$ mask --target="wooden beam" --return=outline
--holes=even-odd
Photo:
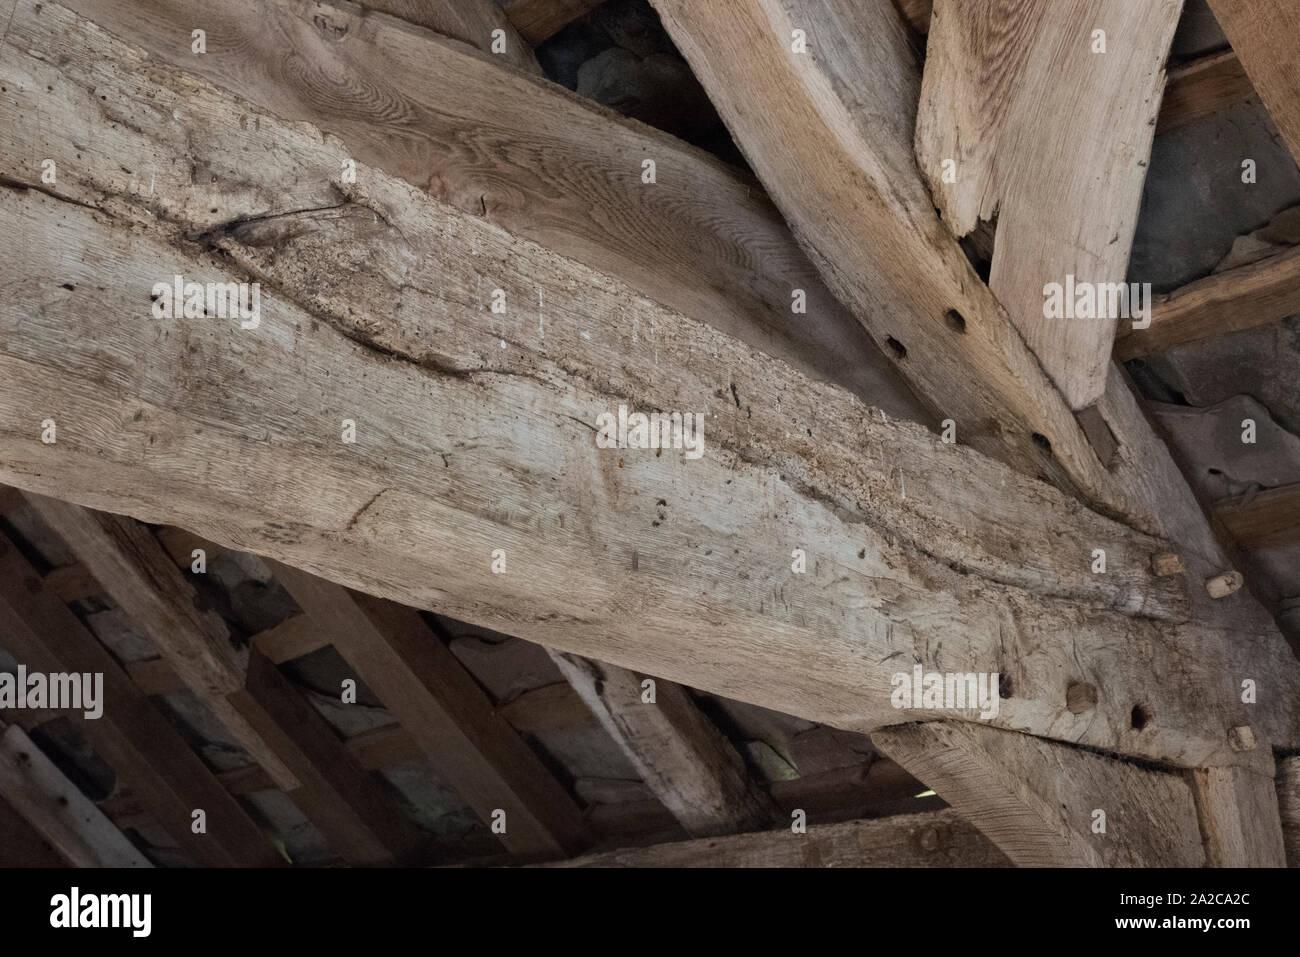
[[[0,724],[0,797],[17,811],[73,866],[94,867],[148,868],[152,865],[99,810],[16,725]]]
[[[253,636],[250,640],[250,644],[274,663],[279,664],[299,658],[328,646],[329,642],[322,630],[307,615],[294,615],[284,621]]]
[[[920,421],[927,414],[885,359],[825,286],[760,188],[747,176],[673,137],[621,116],[552,84],[494,67],[441,37],[337,0],[266,0],[254,11],[242,0],[211,0],[203,7],[210,52],[196,57],[189,50],[193,13],[190,0],[69,0],[67,5],[161,59],[216,83],[284,119],[306,121],[346,142],[346,156],[420,186],[441,201],[629,283],[637,293],[726,332],[819,378],[846,386],[887,413]],[[519,288],[507,284],[508,312],[521,328],[545,328],[553,292],[523,277]],[[657,164],[654,184],[642,183],[646,158]],[[279,194],[287,209],[297,205],[298,189]],[[793,312],[797,289],[806,312]],[[375,103],[401,103],[400,109],[377,109]]]
[[[1134,3],[1129,0],[1021,0],[993,5],[985,0],[936,0],[931,23],[914,145],[920,168],[948,228],[959,238],[973,232],[981,221],[997,221],[989,285],[1072,409],[1094,406],[1105,391],[1118,315],[1074,318],[1068,283],[1119,285],[1124,284],[1165,77],[1163,67],[1182,8],[1181,0]],[[1045,304],[1045,283],[1056,283],[1062,292],[1061,312],[1049,317]],[[1105,30],[1107,50],[1097,53],[1093,30]]]
[[[122,65],[145,58],[52,6],[36,16],[20,3],[8,44],[45,91],[47,115],[98,115],[89,88],[125,110],[151,99],[206,120],[202,139],[151,111],[94,126],[97,144],[120,165],[176,172],[155,182],[154,197],[114,193],[114,222],[86,208],[118,188],[106,162],[75,163],[59,176],[59,200],[37,190],[0,189],[0,247],[36,275],[78,279],[70,296],[61,284],[23,285],[1,306],[0,409],[11,423],[62,417],[59,443],[46,446],[25,429],[0,433],[0,478],[88,505],[191,528],[225,545],[270,555],[365,590],[639,672],[856,731],[933,714],[891,706],[891,676],[918,663],[928,670],[1009,671],[1015,687],[995,723],[1178,764],[1251,760],[1226,747],[1227,730],[1245,723],[1234,675],[1276,673],[1281,687],[1300,686],[1291,652],[1241,592],[1217,604],[1187,584],[1213,548],[1186,553],[1087,510],[1046,485],[872,410],[735,341],[630,293],[628,287],[446,206],[364,165],[365,192],[300,171],[342,169],[343,148],[261,114],[250,131],[248,105],[158,65],[91,80],[51,51],[74,38]],[[194,278],[258,277],[267,289],[259,332],[228,322],[186,323],[161,342],[138,304],[161,270]],[[697,459],[596,448],[593,422],[621,402],[635,408],[699,410],[708,424],[708,453]],[[544,337],[529,323],[501,350],[502,326],[478,294],[487,278],[526,296],[542,284],[548,304]],[[15,169],[32,148],[75,157],[61,123],[23,128],[24,112],[0,95],[1,130],[21,130],[22,145],[0,144]],[[1263,734],[1281,746],[1300,737],[1291,699],[1282,693],[1255,707]],[[1065,687],[1104,676],[1095,714],[1061,711]],[[66,275],[93,250],[111,257],[112,285]],[[136,377],[114,393],[104,390],[104,341]],[[1187,555],[1188,578],[1154,576],[1150,556],[1171,551]],[[1138,498],[1166,500],[1165,471],[1131,475]],[[1118,476],[1145,454],[1134,433],[1119,433]],[[222,250],[221,265],[174,241],[178,231]],[[341,418],[359,421],[361,442],[339,442]],[[1151,663],[1137,668],[1127,650],[1140,634]],[[1129,720],[1139,702],[1155,717],[1141,732]],[[1108,574],[1091,573],[1092,549],[1107,551]],[[501,548],[513,570],[492,574],[492,551]],[[266,213],[266,195],[303,207]],[[246,402],[232,409],[228,384],[238,378]],[[267,161],[222,165],[252,148]],[[214,172],[190,187],[190,161]],[[794,548],[807,551],[804,575],[791,570]],[[364,272],[344,265],[357,254],[375,266]],[[1152,684],[1151,667],[1184,679]],[[1141,415],[1131,394],[1119,415]],[[190,349],[211,360],[193,371]],[[406,301],[398,317],[382,303]]]
[[[508,0],[505,5],[506,15],[525,40],[534,47],[539,46],[574,21],[584,16],[602,4],[605,0]]]
[[[1279,820],[1283,835],[1286,860],[1289,867],[1300,867],[1300,756],[1289,756],[1278,759],[1276,782],[1279,806]]]
[[[8,539],[0,535],[0,630],[7,650],[34,671],[103,673],[104,716],[81,723],[93,747],[116,771],[169,835],[197,863],[210,866],[275,866],[285,863],[268,840],[176,731],[134,686],[107,650],[80,623],[58,597],[44,589],[40,578]],[[192,833],[192,810],[206,811],[207,833]]]
[[[413,609],[358,594],[293,568],[277,565],[276,577],[306,613],[331,635],[333,644],[398,720],[440,774],[485,821],[492,824],[498,811],[505,811],[505,832],[499,835],[503,844],[518,856],[534,858],[565,855],[582,847],[587,838],[577,805],[536,756],[495,711],[483,691]]]
[[[1205,842],[1206,864],[1212,867],[1286,867],[1286,858],[1279,809],[1279,795],[1272,775],[1239,768],[1194,769],[1190,773]]]
[[[45,575],[45,585],[66,602],[81,600],[94,595],[102,594],[102,588],[86,566],[79,561],[72,564],[52,570]]]
[[[294,790],[300,782],[285,762],[227,698],[243,687],[248,652],[238,650],[220,616],[205,604],[148,529],[127,517],[96,512],[40,495],[28,495],[28,502],[63,540],[109,595],[169,662],[186,687],[196,694],[213,712],[233,737],[286,790]]]
[[[1105,756],[1028,736],[975,724],[938,723],[903,725],[874,732],[873,743],[932,789],[1020,866],[1143,866],[1200,867],[1205,861],[1191,788],[1181,774],[1146,769]]]
[[[393,799],[354,760],[328,724],[264,655],[254,651],[250,656],[246,689],[231,696],[232,703],[286,761],[302,785],[288,794],[343,858],[354,865],[411,865],[421,860],[426,842]]]
[[[0,796],[0,832],[5,838],[0,844],[0,868],[64,868],[70,863],[21,815]]]
[[[953,811],[942,811],[807,827],[806,834],[794,834],[790,829],[708,838],[600,853],[550,865],[561,867],[746,867],[1005,867],[1009,861],[994,845]]]
[[[763,829],[772,823],[777,813],[766,792],[757,788],[740,756],[725,737],[698,708],[685,688],[667,680],[653,679],[654,701],[647,703],[643,698],[642,677],[632,672],[576,656],[552,652],[552,660],[634,766],[647,786],[692,836],[708,836]]]
[[[1220,501],[1214,505],[1214,513],[1242,548],[1263,548],[1300,543],[1300,483]]]
[[[1294,157],[1300,160],[1300,9],[1290,0],[1210,0],[1210,7],[1242,64],[1261,100],[1270,113]]]
[[[487,58],[525,72],[541,76],[542,70],[532,50],[537,42],[522,35],[519,26],[508,9],[504,11],[494,0],[365,0],[363,6],[395,17],[467,44],[483,53]],[[497,50],[493,49],[495,39]]]
[[[1194,281],[1169,294],[1157,298],[1153,304],[1149,329],[1129,329],[1116,339],[1115,358],[1126,360],[1164,351],[1178,346],[1277,322],[1300,311],[1300,248],[1294,248],[1245,266],[1241,266]]]
[[[1246,100],[1255,94],[1254,88],[1234,51],[1228,50],[1200,57],[1169,71],[1156,130],[1157,136],[1200,120],[1226,108]]]

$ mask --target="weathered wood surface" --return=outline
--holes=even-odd
[[[152,865],[103,814],[15,724],[7,727],[0,723],[0,800],[7,802],[72,865],[82,867],[148,868]],[[0,831],[0,845],[10,840],[10,833]]]
[[[1214,511],[1216,516],[1241,546],[1247,548],[1263,548],[1300,543],[1300,485],[1289,485],[1215,503]]]
[[[45,590],[38,575],[10,540],[0,535],[0,631],[5,649],[31,669],[47,672],[101,672],[104,676],[104,714],[99,719],[82,721],[82,728],[98,754],[110,764],[164,829],[194,862],[209,866],[276,866],[285,862],[240,805],[224,789],[175,729],[135,687],[110,654],[54,593]],[[191,812],[197,808],[206,811],[208,833],[193,834]],[[81,722],[80,712],[69,716]]]
[[[1198,58],[1169,71],[1156,130],[1157,135],[1188,125],[1253,96],[1256,92],[1239,59],[1233,50],[1228,50]]]
[[[566,867],[1008,867],[1007,858],[982,834],[951,810],[807,827],[807,834],[795,834],[789,829],[693,840],[599,853],[548,866]]]
[[[1279,321],[1300,311],[1300,249],[1291,249],[1258,261],[1199,279],[1155,300],[1149,329],[1131,329],[1116,339],[1115,357],[1125,360],[1155,353],[1186,344]]]
[[[209,35],[209,53],[194,57],[188,39],[194,15],[189,0],[69,0],[69,6],[160,59],[201,75],[286,120],[305,120],[347,143],[346,156],[397,176],[474,215],[627,282],[640,294],[785,359],[816,378],[841,384],[888,413],[923,422],[927,415],[886,359],[827,289],[772,206],[750,177],[669,135],[627,119],[546,81],[496,68],[432,33],[379,14],[362,16],[343,0],[265,0],[254,9],[242,0],[207,0],[202,11]],[[507,290],[509,315],[543,330],[551,301],[545,285],[526,281]],[[642,183],[644,159],[656,163],[656,183]],[[792,313],[795,289],[805,291],[807,313]]]
[[[293,568],[276,565],[276,578],[326,633],[363,682],[381,699],[444,779],[490,825],[495,815],[504,810],[506,831],[499,838],[510,851],[525,858],[541,859],[574,853],[590,843],[576,803],[528,746],[496,712],[480,687],[414,610],[368,596],[350,594],[346,589]]]
[[[363,6],[429,29],[449,38],[461,41],[480,51],[499,64],[505,64],[525,72],[541,75],[542,70],[532,50],[538,41],[521,35],[520,25],[510,11],[504,10],[493,0],[364,0]],[[494,39],[498,39],[498,52],[492,49]],[[494,36],[495,31],[501,31],[501,35]]]
[[[10,29],[0,104],[6,169],[28,170],[33,154],[67,157],[56,189],[0,189],[0,247],[25,269],[2,308],[0,475],[5,481],[95,507],[191,528],[220,543],[275,557],[348,585],[630,669],[856,731],[935,715],[892,708],[890,676],[912,669],[1009,673],[1013,688],[995,723],[1180,764],[1250,760],[1225,747],[1226,729],[1245,723],[1236,675],[1272,673],[1280,691],[1254,708],[1262,737],[1283,745],[1300,737],[1288,693],[1299,682],[1286,645],[1243,615],[1237,595],[1204,613],[1186,579],[1154,577],[1149,557],[1172,548],[1088,511],[1047,486],[868,408],[722,335],[632,294],[628,288],[362,165],[356,185],[337,181],[344,149],[307,128],[284,124],[134,53],[48,3],[38,15],[23,1]],[[266,286],[259,329],[214,320],[159,322],[148,315],[151,284],[176,272],[196,280],[256,277]],[[699,410],[708,424],[703,458],[595,448],[594,417],[625,402],[632,408]],[[548,289],[545,329],[487,311],[485,289]],[[1098,684],[1096,710],[1076,716],[1061,706],[1071,680]],[[62,421],[56,445],[39,442],[39,423],[50,414]],[[40,92],[44,120],[37,126],[20,104]],[[342,418],[357,420],[358,443],[339,442]],[[1108,573],[1090,572],[1094,547],[1108,551]],[[1138,702],[1154,717],[1142,731],[1129,726]],[[792,549],[807,549],[807,574],[791,572]],[[490,572],[495,548],[509,556],[506,574]]]
[[[1280,824],[1282,829],[1286,859],[1289,867],[1300,867],[1300,757],[1292,756],[1279,759],[1277,765],[1276,787],[1278,796]]]
[[[919,393],[957,423],[958,440],[1073,491],[1095,506],[1145,530],[1169,536],[1189,558],[1188,569],[1205,577],[1232,565],[1177,468],[1113,364],[1096,415],[1113,436],[1103,464],[1087,435],[940,219],[918,172],[912,149],[920,74],[896,10],[885,0],[810,4],[802,0],[721,0],[708,4],[655,0],[662,18],[757,171],[830,284],[886,350],[890,350]],[[1272,630],[1271,620],[1259,605],[1243,594],[1233,599],[1234,620]],[[807,31],[809,53],[791,53],[789,38],[795,28]],[[1205,601],[1196,611],[1207,622],[1226,611]]]
[[[934,5],[918,112],[915,148],[922,173],[947,226],[959,237],[973,232],[981,221],[997,221],[989,285],[1072,409],[1092,406],[1104,393],[1118,318],[1045,317],[1044,285],[1050,283],[1124,284],[1165,77],[1163,67],[1182,8],[1182,0],[1017,0],[995,4],[982,0],[940,0]],[[1106,51],[1094,51],[1094,30],[1105,30]]]
[[[572,655],[555,653],[551,656],[565,677],[640,773],[642,780],[692,836],[707,836],[761,829],[773,823],[776,808],[748,772],[742,757],[692,700],[686,688],[661,678],[654,681],[655,701],[643,701],[642,675]]]
[[[1241,62],[1261,100],[1270,113],[1293,156],[1300,163],[1300,7],[1291,0],[1209,0],[1211,9]]]
[[[1272,774],[1239,768],[1215,767],[1189,771],[1201,819],[1208,865],[1214,867],[1286,867],[1286,860],[1279,806],[1279,794]]]
[[[871,735],[874,744],[935,791],[1020,866],[1065,866],[1200,867],[1205,862],[1191,786],[1181,774],[1147,769],[1109,757],[1022,734],[969,723],[934,722],[883,729]]]

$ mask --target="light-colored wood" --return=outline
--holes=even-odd
[[[1193,769],[1190,774],[1205,843],[1206,865],[1214,867],[1286,867],[1286,862],[1279,808],[1279,795],[1272,775],[1239,768]]]
[[[150,863],[101,812],[16,725],[0,727],[0,797],[15,809],[72,865],[82,867],[148,868]],[[6,833],[0,843],[10,839]]]
[[[253,636],[249,641],[255,648],[273,662],[279,664],[299,658],[328,646],[328,641],[323,633],[307,615],[294,615],[284,621]]]
[[[1276,788],[1278,796],[1280,825],[1283,833],[1285,855],[1288,867],[1300,867],[1300,756],[1281,757],[1277,762]]]
[[[950,809],[941,811],[807,827],[807,834],[796,834],[789,829],[691,840],[601,853],[554,864],[559,867],[857,867],[1008,867],[1007,858],[979,832]]]
[[[588,657],[855,731],[933,714],[892,708],[890,678],[918,663],[931,670],[1011,671],[1016,689],[996,723],[1183,765],[1246,760],[1225,747],[1225,730],[1243,723],[1231,675],[1275,673],[1282,688],[1300,682],[1285,643],[1251,617],[1242,593],[1215,607],[1194,578],[1155,578],[1149,557],[1172,548],[1091,513],[1049,487],[868,408],[700,325],[632,295],[627,287],[452,209],[363,165],[364,193],[300,171],[341,169],[342,148],[152,63],[48,5],[38,17],[19,4],[8,46],[44,88],[45,116],[87,117],[108,162],[73,164],[59,176],[62,201],[35,191],[0,190],[0,245],[34,275],[64,276],[70,263],[111,263],[114,285],[19,284],[1,306],[0,405],[9,422],[62,416],[59,443],[48,447],[25,433],[0,435],[0,473],[9,481],[150,521],[181,524],[225,545],[271,555],[352,586]],[[245,333],[233,322],[180,323],[161,341],[138,296],[160,272],[208,278],[248,269],[267,287],[260,329]],[[702,459],[595,448],[592,422],[622,401],[639,408],[700,410],[709,425]],[[519,290],[544,286],[548,305],[544,339],[531,325],[504,338],[482,295],[485,279]],[[22,147],[0,140],[4,160],[19,168],[33,146],[62,157],[73,148],[61,123],[31,127],[3,96],[4,121]],[[1254,706],[1270,740],[1284,745],[1300,735],[1285,693]],[[1066,686],[1102,675],[1097,709],[1077,716],[1061,708]],[[118,192],[117,165],[156,171],[153,196]],[[222,248],[223,269],[174,241],[173,229]],[[1139,496],[1167,500],[1167,472],[1133,476]],[[100,123],[91,88],[115,109],[141,109],[126,122]],[[1111,425],[1142,413],[1123,390],[1105,410]],[[110,393],[102,388],[106,355],[131,377]],[[1130,710],[1141,701],[1155,717],[1141,734],[1130,728]],[[99,51],[55,67],[60,43]],[[341,418],[356,418],[361,442],[338,442]],[[513,572],[491,574],[493,549],[505,549]],[[127,231],[76,203],[104,203]],[[1108,574],[1091,573],[1092,548],[1107,550]],[[1122,461],[1144,447],[1120,427]],[[170,116],[204,116],[199,138]],[[792,549],[806,549],[807,573],[791,571]],[[1151,683],[1152,669],[1183,680]],[[190,187],[191,162],[208,172]]]
[[[127,517],[94,512],[69,503],[39,495],[27,495],[29,503],[63,540],[145,637],[153,643],[187,687],[204,701],[235,739],[287,791],[300,786],[297,777],[242,714],[226,698],[243,687],[248,652],[237,650],[221,617],[205,604],[148,529]]]
[[[1238,591],[1244,585],[1244,578],[1240,573],[1234,570],[1229,570],[1207,579],[1205,584],[1210,597],[1217,600],[1224,598]]]
[[[520,26],[509,10],[504,11],[494,0],[364,0],[363,6],[401,19],[470,45],[498,64],[505,64],[528,73],[543,75],[532,49],[538,42],[521,34]],[[497,38],[505,44],[500,54],[492,50],[495,31],[502,31]]]
[[[1199,867],[1205,863],[1191,788],[1181,774],[1146,769],[1105,756],[1021,734],[973,724],[936,722],[887,728],[872,734],[874,744],[930,787],[1020,866],[1066,866]]]
[[[131,682],[110,653],[85,628],[57,596],[43,588],[40,577],[9,540],[0,535],[0,631],[5,649],[32,669],[48,672],[102,672],[105,706],[102,718],[80,722],[94,750],[110,764],[146,809],[193,861],[208,866],[277,866],[285,863],[249,816],[225,790],[181,736]],[[204,809],[208,827],[207,834],[192,834],[192,810]]]
[[[307,121],[347,143],[345,156],[395,175],[460,209],[628,282],[637,293],[720,329],[821,379],[839,383],[891,414],[919,421],[927,415],[894,370],[825,286],[753,179],[673,137],[627,119],[554,85],[482,62],[434,34],[376,13],[360,19],[354,6],[333,0],[264,0],[255,10],[242,0],[208,0],[203,8],[210,52],[196,57],[176,37],[189,37],[194,13],[188,0],[68,0],[96,23],[187,71],[195,72],[285,119]],[[554,292],[523,273],[519,287],[506,285],[509,324],[498,323],[502,339],[545,326]],[[656,162],[656,183],[641,182],[645,159]],[[796,288],[805,291],[806,313],[791,312]],[[505,277],[484,277],[483,301]],[[287,210],[301,189],[278,195]],[[215,204],[232,219],[236,212],[223,200]],[[324,182],[308,176],[300,185]]]
[[[894,0],[895,4],[903,17],[916,33],[923,36],[929,32],[934,0]]]
[[[1157,576],[1164,577],[1173,575],[1184,574],[1186,570],[1179,556],[1173,553],[1160,553],[1152,557],[1152,569]]]
[[[515,27],[527,42],[535,47],[552,37],[569,24],[590,12],[600,5],[605,0],[509,0],[505,5],[505,13]]]
[[[945,224],[959,237],[971,233],[982,220],[998,222],[989,285],[1072,409],[1084,409],[1099,401],[1105,389],[1118,316],[1087,318],[1045,317],[1045,284],[1124,284],[1165,77],[1163,67],[1182,8],[1182,0],[1016,0],[991,5],[985,0],[937,0],[932,18],[916,129],[916,156]],[[1093,52],[1093,30],[1106,31],[1106,52]]]
[[[1241,102],[1254,95],[1255,90],[1234,51],[1228,50],[1198,58],[1169,71],[1156,130],[1157,136],[1200,120],[1230,106]]]
[[[587,841],[579,810],[570,796],[493,708],[478,685],[412,609],[356,593],[295,569],[276,565],[276,577],[303,609],[331,636],[333,644],[397,719],[444,779],[489,824],[496,810],[505,810],[506,829],[500,840],[512,852],[524,858],[552,857],[574,852]]]
[[[1298,247],[1255,262],[1197,280],[1165,296],[1159,297],[1153,303],[1150,328],[1142,330],[1131,330],[1118,337],[1115,344],[1115,358],[1126,360],[1164,351],[1178,346],[1276,322],[1300,311],[1300,251]]]
[[[1217,502],[1214,507],[1215,516],[1221,521],[1236,541],[1244,548],[1263,548],[1295,544],[1300,541],[1300,483],[1267,490],[1253,494]]]
[[[81,562],[76,563],[51,570],[45,577],[45,585],[67,603],[103,593],[102,588],[86,566]]]
[[[642,675],[573,655],[551,653],[556,665],[634,766],[647,786],[692,836],[708,836],[763,829],[773,822],[776,808],[751,777],[740,754],[694,703],[686,689],[667,680],[653,679],[654,702],[643,701]]]
[[[408,865],[420,862],[424,840],[393,798],[368,773],[354,762],[332,729],[266,657],[257,652],[251,653],[246,688],[230,696],[233,704],[286,762],[302,785],[288,794],[343,859],[354,865]]]
[[[1261,100],[1268,110],[1295,158],[1300,162],[1300,7],[1290,0],[1210,0],[1210,7],[1242,64]]]

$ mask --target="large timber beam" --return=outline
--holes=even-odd
[[[1262,102],[1269,111],[1292,154],[1300,163],[1300,8],[1291,0],[1210,0],[1210,7],[1246,71]]]
[[[0,478],[22,487],[153,522],[183,525],[227,546],[256,551],[353,587],[603,661],[854,731],[934,715],[892,706],[892,675],[913,668],[1007,674],[995,724],[1184,765],[1252,762],[1227,744],[1230,729],[1254,723],[1257,737],[1285,747],[1300,738],[1293,692],[1300,682],[1289,648],[1235,596],[1213,604],[1197,577],[1157,578],[1149,561],[1171,546],[1090,511],[1045,484],[871,409],[707,327],[632,294],[626,285],[455,209],[362,164],[355,184],[341,178],[345,148],[157,64],[55,5],[21,0],[1,60],[0,160],[22,171],[36,154],[64,157],[57,186],[0,189],[0,250],[24,268],[0,308]],[[265,285],[257,329],[231,321],[158,320],[151,315],[149,290],[178,273],[197,281],[255,279]],[[620,406],[701,413],[706,446],[701,457],[596,447],[597,416]],[[495,285],[524,298],[540,286],[548,303],[545,331],[491,314],[482,291]],[[1239,701],[1240,678],[1268,675],[1278,693],[1248,708]],[[1093,683],[1098,699],[1082,714],[1062,707],[1072,682]],[[119,167],[151,172],[133,191]],[[58,420],[57,442],[40,441],[42,421]],[[1107,552],[1107,573],[1092,572],[1096,548]],[[356,442],[341,441],[342,419],[355,423]],[[41,124],[22,106],[41,96]],[[62,57],[66,45],[98,55]],[[202,117],[191,130],[173,117]]]
[[[521,35],[520,24],[510,11],[504,10],[493,0],[365,0],[364,6],[434,31],[444,36],[461,41],[521,71],[541,76],[542,70],[531,48],[539,42],[529,36]]]
[[[265,0],[254,9],[242,0],[207,0],[200,15],[209,36],[208,53],[196,56],[189,50],[195,14],[189,0],[67,0],[97,24],[185,70],[195,72],[284,119],[307,121],[347,143],[347,156],[397,176],[474,215],[627,282],[636,292],[787,360],[812,376],[844,385],[890,414],[920,421],[926,414],[889,363],[827,289],[766,197],[750,178],[673,137],[617,115],[546,81],[499,68],[432,33],[338,0]],[[542,283],[526,282],[509,292],[500,338],[509,338],[514,328],[546,331],[552,293]],[[646,160],[654,163],[653,183],[644,182]],[[479,291],[486,302],[494,286]]]
[[[640,773],[643,781],[690,834],[701,837],[766,828],[776,817],[776,808],[748,773],[743,759],[725,737],[698,708],[685,688],[670,681],[652,680],[653,700],[648,700],[639,674],[572,655],[552,652],[552,658],[564,676]]]
[[[1091,407],[1104,394],[1118,315],[1068,318],[1063,311],[1049,317],[1044,304],[1044,284],[1124,284],[1165,77],[1163,67],[1182,8],[1182,0],[1023,0],[993,5],[984,0],[938,0],[933,9],[917,122],[915,150],[920,167],[947,226],[959,237],[973,232],[981,221],[997,222],[989,285],[1072,409]]]
[[[1025,735],[970,723],[936,722],[883,729],[872,734],[874,744],[931,788],[1021,866],[1148,866],[1199,867],[1205,863],[1192,788],[1181,774],[1144,768],[1109,757]]]
[[[695,868],[778,867],[1007,867],[1007,859],[985,836],[951,810],[810,826],[803,835],[786,829],[669,843],[599,853],[551,865],[561,867],[691,867]]]

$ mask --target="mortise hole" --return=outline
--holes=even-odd
[[[945,313],[945,321],[949,328],[955,332],[962,334],[966,334],[966,322],[963,316],[957,310],[951,309]]]
[[[1223,475],[1222,471],[1216,468],[1208,468],[1208,474],[1216,476]]]
[[[907,349],[903,344],[890,335],[885,341],[897,359],[904,359],[907,357]]]
[[[1139,731],[1145,728],[1149,721],[1149,716],[1141,704],[1134,706],[1131,713],[1131,724],[1132,728]]]
[[[1011,699],[1013,692],[1013,683],[1010,675],[1003,673],[999,675],[999,697],[1003,699]]]
[[[1041,449],[1049,454],[1052,452],[1052,446],[1050,440],[1042,434],[1034,432],[1031,437],[1033,442]]]

